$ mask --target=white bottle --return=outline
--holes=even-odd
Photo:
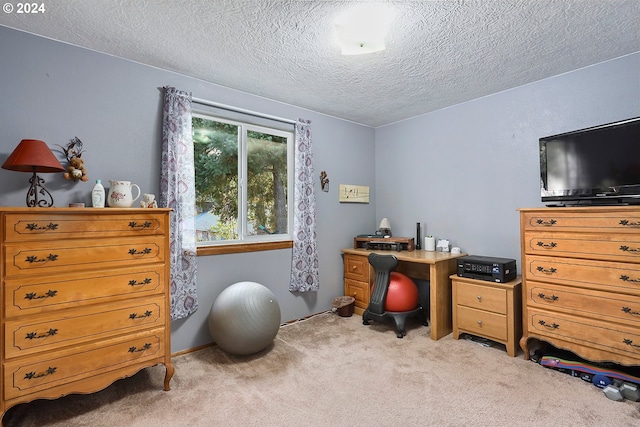
[[[97,179],[92,191],[92,206],[95,208],[105,208],[105,191],[100,179]]]

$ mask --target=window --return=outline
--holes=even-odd
[[[245,243],[289,240],[292,227],[292,208],[289,197],[293,188],[293,131],[238,121],[194,112],[192,119],[196,189],[196,230],[198,247],[228,243]]]

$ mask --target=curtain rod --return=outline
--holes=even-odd
[[[273,120],[295,125],[296,121],[294,120],[278,117],[257,112],[250,110],[240,108],[231,106],[224,104],[214,102],[200,98],[192,97],[192,102],[208,106],[219,108],[226,110],[245,114],[257,117],[262,118]]]

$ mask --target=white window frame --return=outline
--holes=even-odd
[[[288,131],[241,121],[224,118],[211,113],[193,112],[192,117],[238,126],[239,141],[238,146],[238,184],[239,188],[238,195],[238,239],[230,240],[197,242],[198,247],[229,245],[241,243],[275,242],[292,240],[294,212],[295,170],[294,164],[295,158],[294,152],[295,136],[294,130]],[[245,184],[247,179],[247,131],[253,131],[286,138],[287,142],[287,233],[256,235],[247,235],[248,222],[247,215],[247,188]]]

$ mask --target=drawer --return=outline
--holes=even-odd
[[[501,341],[507,340],[507,317],[504,315],[485,311],[458,305],[456,323],[458,329],[466,332]]]
[[[165,277],[164,265],[153,265],[144,267],[121,269],[95,277],[95,273],[75,274],[70,279],[68,275],[46,275],[45,277],[17,278],[6,279],[4,283],[4,301],[5,317],[8,318],[104,302],[108,300],[140,298],[164,292]]]
[[[164,297],[160,296],[139,301],[122,301],[115,303],[85,307],[62,312],[28,317],[5,321],[5,334],[4,357],[9,358],[44,351],[51,351],[65,346],[76,345],[92,340],[102,339],[119,334],[128,333],[142,329],[156,328],[164,325],[165,315]]]
[[[134,238],[112,238],[99,240],[85,239],[66,241],[34,242],[30,243],[28,248],[24,248],[25,244],[13,243],[5,245],[5,275],[44,274],[82,272],[86,270],[111,269],[118,267],[129,267],[142,264],[161,263],[165,262],[164,236],[142,236]]]
[[[344,277],[350,279],[370,283],[370,265],[366,256],[358,256],[347,254],[345,254],[344,259]]]
[[[531,280],[561,284],[600,290],[640,295],[640,265],[626,263],[584,260],[565,258],[557,258],[526,255],[523,260],[523,268],[526,279]]]
[[[4,379],[3,383],[4,399],[14,398],[61,386],[71,382],[92,378],[111,370],[122,369],[149,360],[164,356],[164,330],[157,329],[138,334],[133,336],[104,341],[102,343],[76,347],[63,352],[49,354],[45,361],[40,358],[26,358],[10,362],[4,364]],[[63,393],[49,396],[58,398]]]
[[[640,232],[640,214],[636,211],[634,212],[612,212],[602,211],[596,212],[590,211],[587,216],[585,211],[573,211],[559,212],[555,211],[545,212],[522,212],[522,225],[525,231],[538,230],[550,231],[589,232],[601,233],[605,234],[612,233],[627,233],[636,234]]]
[[[355,298],[355,305],[361,308],[366,309],[370,300],[370,291],[369,284],[366,282],[355,281],[350,279],[345,279],[345,295],[350,296]]]
[[[640,328],[616,324],[609,322],[542,310],[529,307],[527,311],[528,330],[532,333],[542,336],[554,337],[567,341],[613,353],[620,354],[640,360]],[[612,355],[612,360],[616,359]]]
[[[527,254],[559,256],[618,261],[633,262],[640,263],[640,231],[632,234],[604,234],[600,235],[586,234],[524,232],[524,249]]]
[[[5,215],[4,233],[5,241],[10,242],[41,240],[54,240],[71,239],[86,240],[92,238],[98,238],[124,236],[153,235],[159,235],[164,234],[166,216],[147,211],[137,213],[129,212],[118,214],[65,213],[53,213],[46,215],[41,214],[9,213]]]
[[[507,314],[507,290],[461,282],[454,280],[452,281],[456,287],[456,299],[455,304],[502,314]]]
[[[634,296],[562,286],[558,286],[531,281],[526,281],[527,305],[552,310],[558,310],[596,319],[609,318],[613,321],[622,322],[630,325],[640,327],[640,295]]]

